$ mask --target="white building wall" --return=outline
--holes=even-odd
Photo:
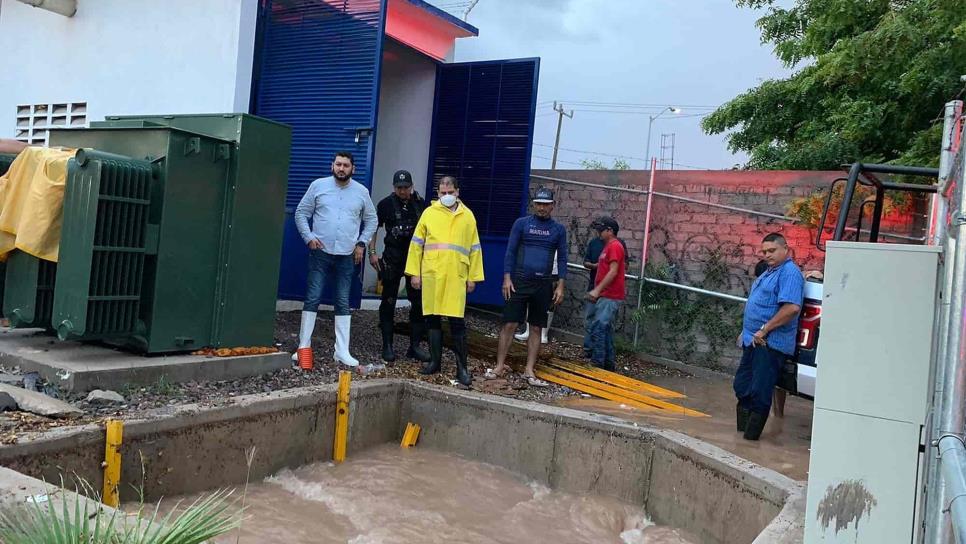
[[[386,39],[384,43],[384,54],[381,72],[380,95],[373,168],[372,197],[375,204],[392,192],[392,175],[396,170],[405,169],[413,175],[414,187],[423,197],[427,181],[435,86],[436,63],[418,52],[391,39]],[[364,277],[363,287],[365,291],[370,291],[375,287],[376,275],[368,268]],[[382,253],[384,229],[380,229],[377,250]]]
[[[88,120],[101,120],[107,115],[226,112],[248,110],[257,0],[80,0],[76,16],[68,18],[12,0],[0,0],[0,47],[9,65],[0,78],[0,137],[14,137],[17,104],[87,102]]]

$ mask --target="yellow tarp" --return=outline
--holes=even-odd
[[[0,177],[0,260],[5,260],[12,249],[18,249],[45,260],[57,262],[62,225],[63,203],[66,181],[68,160],[74,156],[76,149],[28,147],[19,154],[6,174]]]

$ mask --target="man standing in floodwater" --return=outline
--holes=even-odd
[[[773,393],[784,359],[794,355],[799,316],[803,299],[804,279],[801,270],[791,259],[785,238],[776,232],[764,237],[761,244],[761,254],[769,267],[754,281],[745,306],[742,329],[737,341],[743,352],[734,380],[733,386],[737,399],[737,429],[748,440],[758,440],[764,428],[771,406]]]

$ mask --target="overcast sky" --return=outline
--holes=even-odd
[[[769,45],[762,46],[754,23],[759,14],[753,10],[736,8],[730,0],[480,0],[467,20],[480,29],[480,37],[457,40],[456,61],[541,57],[533,168],[549,168],[557,116],[552,110],[553,100],[563,101],[567,110],[575,110],[574,119],[564,118],[560,147],[579,151],[560,151],[557,168],[578,168],[580,159],[597,158],[610,165],[612,158],[595,152],[628,157],[632,168],[643,168],[649,117],[667,105],[680,106],[680,115],[664,114],[652,124],[651,156],[660,156],[661,133],[675,133],[674,168],[729,168],[745,159],[728,152],[722,136],[706,136],[699,127],[700,115],[765,79],[782,77],[788,73],[773,56]],[[655,104],[651,109],[627,107],[623,104]],[[435,0],[435,4],[454,7],[451,0]]]

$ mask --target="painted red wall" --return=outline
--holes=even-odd
[[[793,250],[796,263],[805,270],[822,269],[825,255],[815,247],[815,229],[782,220],[656,196],[653,204],[648,263],[657,267],[648,274],[665,273],[671,281],[746,296],[753,280],[754,265],[759,261],[758,246],[767,233],[779,232],[785,236]],[[649,171],[534,170],[531,179],[531,192],[544,184],[556,190],[555,218],[568,227],[572,262],[580,262],[591,234],[590,222],[602,213],[613,216],[621,226],[619,236],[626,242],[631,260],[627,272],[638,275],[643,243],[647,195],[552,181],[539,177],[544,176],[608,186],[642,190],[648,187]],[[833,180],[845,174],[839,171],[657,171],[654,190],[701,201],[784,215],[791,201],[830,186]],[[655,316],[643,328],[641,351],[719,369],[732,370],[739,357],[733,339],[740,325],[728,325],[728,334],[711,335],[698,324],[689,332],[686,346],[675,346],[678,331],[669,334],[663,316]],[[553,326],[581,333],[583,325],[582,311],[587,283],[586,272],[572,272],[567,284],[567,297],[556,313]],[[625,338],[633,337],[634,325],[630,318],[637,305],[637,283],[628,281],[628,298],[619,316],[618,328]],[[914,215],[888,217],[883,223],[883,230],[907,234],[913,229]],[[741,305],[727,302],[721,319],[740,320]]]

